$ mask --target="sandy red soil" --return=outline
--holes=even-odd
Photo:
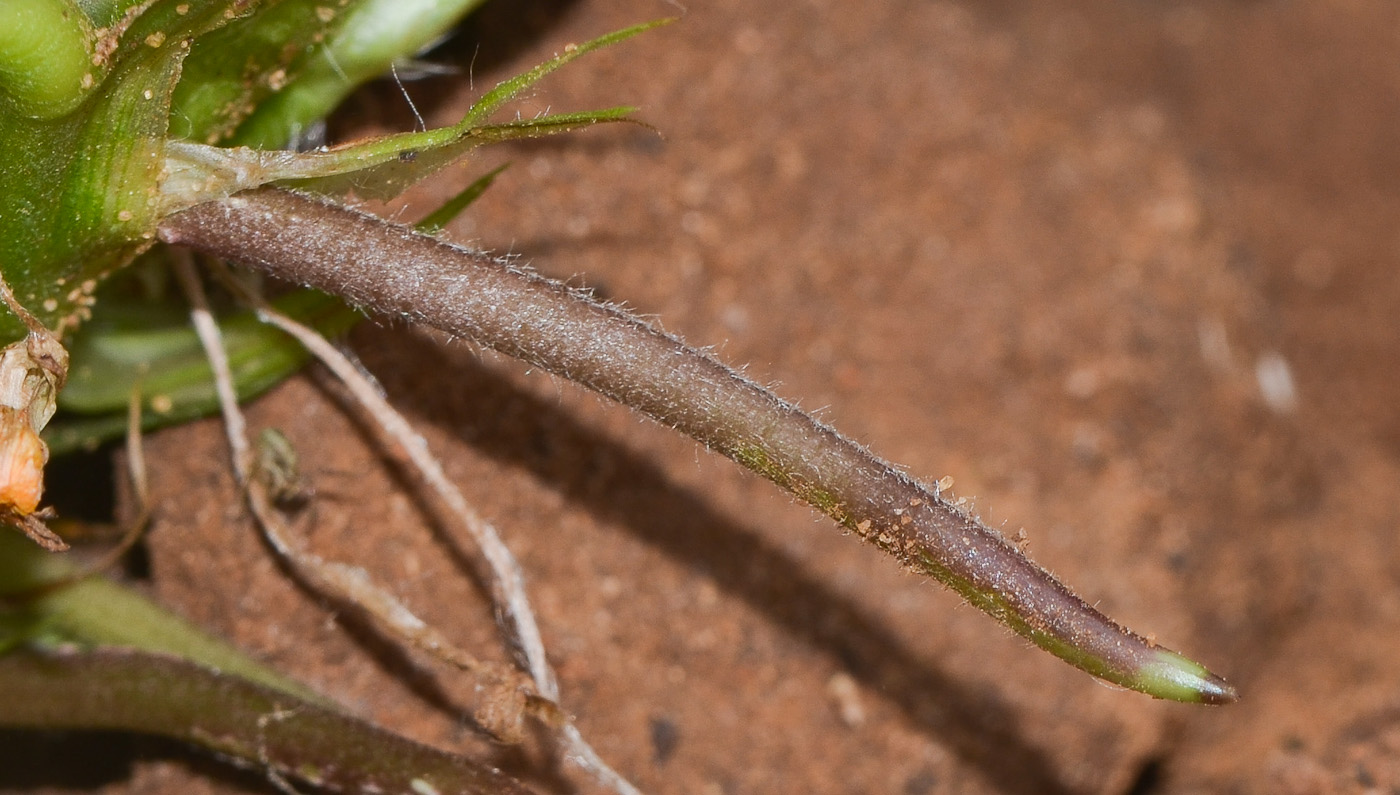
[[[1047,656],[736,466],[567,383],[397,325],[363,326],[352,345],[522,559],[569,710],[605,757],[650,793],[1331,793],[1400,789],[1400,368],[1400,60],[1400,7],[1388,2],[786,2],[695,4],[682,21],[551,76],[522,112],[633,103],[661,135],[633,127],[490,151],[404,201],[410,218],[494,163],[514,164],[450,235],[528,258],[540,271],[590,285],[740,366],[923,479],[947,476],[992,524],[1027,534],[1029,552],[1111,616],[1205,662],[1240,688],[1242,701],[1227,708],[1182,707],[1111,689]],[[458,676],[373,638],[288,581],[253,534],[230,483],[218,426],[210,421],[149,439],[159,506],[150,540],[151,591],[180,611],[381,724],[518,768],[523,761],[476,738],[450,708],[467,689]],[[298,447],[317,492],[312,543],[322,554],[363,565],[466,647],[501,656],[489,611],[354,425],[311,379],[297,378],[251,408],[253,421],[279,426]],[[588,36],[672,11],[661,2],[500,4],[477,19],[476,89]],[[87,785],[109,792],[271,792],[260,780],[141,743]],[[409,86],[430,123],[450,123],[473,95],[466,79]],[[412,125],[393,86],[377,86],[341,127]],[[469,65],[475,52],[466,37],[441,57]],[[52,791],[42,776],[24,778],[25,791]],[[524,769],[544,792],[565,785]]]

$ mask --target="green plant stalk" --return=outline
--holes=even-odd
[[[0,726],[40,729],[117,729],[156,734],[189,742],[279,775],[334,789],[412,793],[439,792],[524,792],[523,788],[472,761],[409,742],[339,712],[335,704],[309,688],[252,659],[224,641],[208,635],[133,590],[96,576],[66,582],[79,570],[68,557],[46,553],[14,533],[0,536]]]
[[[1161,698],[1218,705],[1236,700],[1233,688],[1199,664],[1124,629],[1080,599],[993,530],[859,446],[723,364],[617,308],[532,273],[320,199],[283,190],[260,189],[196,207],[162,221],[161,239],[244,264],[280,278],[341,295],[358,307],[423,323],[477,342],[587,386],[696,439],[784,487],[912,569],[935,578],[1040,647],[1105,680]]]
[[[335,792],[375,792],[399,795],[469,794],[474,795],[522,795],[531,791],[499,772],[463,757],[439,751],[373,727],[312,702],[176,658],[123,649],[103,649],[87,652],[13,653],[0,657],[0,718],[6,726],[41,729],[118,730],[160,735],[195,744],[264,770],[280,785],[289,778]]]

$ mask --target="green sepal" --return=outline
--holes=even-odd
[[[350,145],[302,153],[241,147],[224,148],[173,140],[166,148],[165,176],[161,186],[161,214],[168,214],[240,191],[275,183],[331,195],[354,195],[368,199],[389,199],[479,146],[509,140],[532,138],[580,129],[600,123],[624,121],[635,108],[617,107],[592,111],[549,115],[488,125],[482,121],[504,104],[557,68],[581,56],[671,21],[657,20],[607,34],[580,45],[570,45],[564,53],[515,78],[502,82],[475,104],[458,124],[438,129],[396,134]]]

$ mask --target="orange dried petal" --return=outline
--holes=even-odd
[[[21,516],[32,514],[37,508],[43,492],[43,471],[47,456],[46,446],[29,425],[22,412],[0,409],[0,510],[9,509]]]

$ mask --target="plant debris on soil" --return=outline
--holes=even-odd
[[[447,235],[521,256],[543,272],[591,286],[738,365],[926,482],[952,476],[953,489],[1082,595],[1114,618],[1204,662],[1240,688],[1241,703],[1218,710],[1164,703],[1108,687],[1040,652],[738,467],[573,386],[464,345],[405,328],[365,325],[350,343],[522,561],[567,708],[603,757],[648,793],[1335,793],[1400,788],[1400,495],[1400,279],[1399,6],[1368,0],[1333,9],[1287,2],[781,3],[762,9],[722,0],[688,10],[683,21],[554,75],[522,112],[633,102],[659,131],[616,129],[490,151],[385,209],[413,219],[501,161],[515,163]],[[234,488],[217,420],[155,434],[146,443],[156,510],[148,544],[150,589],[166,604],[376,722],[418,739],[489,758],[547,791],[559,783],[476,736],[452,707],[468,682],[389,645],[296,586],[263,547]],[[358,429],[311,376],[298,377],[250,407],[250,421],[279,428],[295,446],[315,495],[307,508],[312,547],[325,557],[360,564],[466,649],[499,656],[489,609]],[[474,74],[407,85],[430,124],[452,123],[484,85],[597,33],[670,12],[660,2],[490,4],[435,57]],[[16,737],[0,777],[4,789],[162,793],[273,792],[259,776],[228,773],[166,744],[123,741],[88,767],[101,742]],[[343,137],[414,126],[397,86],[378,85],[332,126]],[[76,768],[57,781],[18,763],[19,754]]]

